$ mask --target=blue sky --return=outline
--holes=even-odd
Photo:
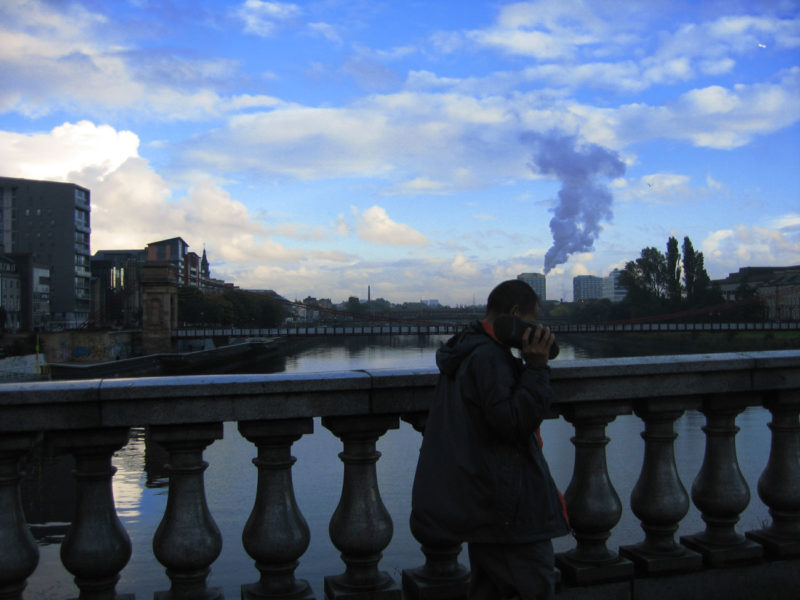
[[[714,279],[747,266],[800,264],[800,5],[797,1],[623,2],[552,0],[517,2],[323,0],[311,2],[140,0],[3,0],[0,9],[0,175],[72,181],[92,190],[92,249],[139,248],[152,241],[181,235],[195,252],[207,249],[213,274],[246,288],[270,288],[292,299],[310,295],[339,301],[368,293],[397,302],[433,298],[452,305],[483,301],[494,284],[523,272],[548,270],[548,299],[570,299],[573,275],[606,275],[652,245],[664,249],[669,236],[690,237]]]

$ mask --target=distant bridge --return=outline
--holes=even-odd
[[[196,327],[179,329],[174,332],[174,337],[183,339],[196,338],[227,337],[246,338],[336,336],[393,335],[450,335],[459,331],[464,327],[464,323],[402,324],[395,323],[390,325],[340,325],[268,328],[244,328]],[[555,333],[571,333],[575,334],[588,333],[695,332],[758,331],[800,331],[800,321],[765,321],[764,322],[722,323],[648,323],[630,322],[582,324],[546,324]]]

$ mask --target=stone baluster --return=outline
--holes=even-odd
[[[380,456],[376,449],[376,441],[390,429],[396,429],[399,425],[399,417],[390,415],[324,417],[321,423],[343,441],[343,451],[338,455],[344,464],[344,470],[341,497],[329,525],[329,532],[332,543],[340,552],[347,569],[341,575],[325,577],[324,584],[326,599],[331,600],[341,599],[400,600],[401,590],[388,573],[378,570],[378,564],[393,535],[392,520],[381,499],[377,482],[376,463]]]
[[[296,459],[290,455],[291,445],[304,434],[313,433],[313,419],[303,419],[240,422],[238,426],[240,433],[258,447],[258,457],[252,460],[258,469],[258,484],[254,506],[243,531],[242,538],[244,548],[255,561],[261,576],[258,582],[242,586],[241,596],[243,600],[274,599],[306,600],[315,598],[307,581],[295,579],[294,572],[310,541],[309,529],[296,503],[293,486],[291,468]]]
[[[160,563],[166,567],[166,572],[171,581],[170,591],[155,592],[155,600],[216,600],[224,597],[220,588],[208,588],[206,582],[211,565],[221,552],[222,544],[221,534],[207,506],[204,484],[204,472],[209,464],[202,459],[203,450],[215,440],[223,438],[222,423],[207,423],[203,424],[167,425],[150,426],[151,439],[164,447],[169,454],[169,462],[166,466],[169,476],[169,489],[166,510],[153,538],[153,552]]]
[[[0,598],[7,600],[22,600],[22,593],[26,585],[27,578],[34,572],[39,560],[38,548],[28,528],[21,502],[20,485],[21,476],[19,467],[22,457],[27,454],[38,437],[37,434],[6,434],[0,435],[0,541]]]
[[[63,432],[54,435],[54,444],[61,450],[71,453],[75,457],[76,503],[76,514],[61,546],[61,559],[65,568],[74,575],[74,580],[80,591],[80,600],[113,600],[132,599],[134,594],[117,594],[115,590],[121,571],[129,561],[132,549],[130,539],[117,515],[113,498],[112,479],[117,470],[111,463],[112,454],[128,443],[128,428],[113,428]]]
[[[605,434],[606,427],[617,415],[631,412],[628,404],[610,403],[579,405],[566,404],[559,407],[566,420],[575,426],[575,435],[572,439],[575,449],[575,461],[572,479],[565,493],[565,499],[570,522],[577,545],[573,550],[556,555],[556,562],[566,581],[579,585],[632,577],[634,570],[633,563],[607,547],[606,542],[622,514],[622,505],[608,475],[605,447],[610,440]]]
[[[741,513],[749,505],[750,491],[739,467],[735,442],[735,437],[739,429],[735,424],[736,417],[744,410],[746,403],[737,397],[719,396],[704,400],[701,412],[706,416],[706,425],[702,428],[706,435],[705,453],[701,468],[693,483],[691,494],[692,500],[699,510],[706,525],[705,531],[692,535],[681,537],[681,543],[702,554],[705,562],[709,566],[716,567],[757,558],[763,555],[763,548],[737,532],[735,527]]]
[[[430,533],[412,528],[411,532],[420,543],[422,551],[425,556],[425,564],[417,568],[403,570],[402,577],[404,597],[413,600],[458,600],[467,598],[470,575],[468,570],[457,561],[462,549],[460,541],[435,539]],[[414,413],[403,416],[403,420],[411,424],[417,432],[423,433],[428,413]]]
[[[791,557],[800,555],[800,425],[798,421],[800,410],[800,396],[797,392],[787,393],[782,393],[766,401],[765,406],[772,412],[772,421],[769,425],[772,432],[771,448],[768,462],[759,480],[757,489],[760,497],[768,507],[773,522],[761,530],[747,532],[746,536],[761,544],[769,555],[779,558]]]
[[[644,421],[645,429],[641,435],[645,442],[644,458],[640,475],[631,495],[631,506],[645,533],[645,540],[639,544],[620,547],[620,553],[633,561],[637,568],[646,574],[661,574],[702,568],[702,556],[677,543],[674,536],[680,522],[689,511],[689,496],[679,478],[674,455],[674,441],[677,437],[673,424],[685,411],[677,399],[658,400],[648,399],[637,403],[634,413]]]

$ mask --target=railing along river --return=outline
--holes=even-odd
[[[186,327],[173,331],[173,337],[178,338],[242,337],[247,338],[270,337],[301,337],[387,335],[442,335],[456,333],[464,328],[464,322],[420,324],[422,323],[390,324],[304,326],[273,328],[197,327]],[[604,333],[725,332],[748,332],[797,331],[800,327],[800,321],[726,322],[632,322],[593,323],[553,323],[547,324],[554,333]]]
[[[433,370],[171,377],[0,385],[0,598],[22,598],[27,579],[35,575],[39,552],[26,524],[20,500],[20,462],[38,443],[46,442],[75,457],[76,512],[61,548],[61,559],[84,599],[130,598],[116,593],[116,584],[132,553],[130,539],[117,516],[112,490],[112,454],[127,443],[130,427],[148,426],[151,438],[169,452],[169,489],[166,507],[152,544],[153,557],[164,566],[172,587],[155,597],[176,600],[221,597],[221,590],[207,586],[208,571],[221,551],[221,535],[205,500],[203,451],[222,436],[223,422],[236,422],[240,433],[256,447],[257,486],[252,511],[242,533],[243,546],[260,574],[260,580],[242,586],[243,599],[313,598],[311,586],[293,575],[310,543],[309,530],[293,496],[291,445],[313,430],[313,417],[342,441],[341,497],[330,521],[330,540],[341,553],[343,572],[323,579],[326,598],[465,598],[469,572],[456,560],[461,546],[443,546],[433,538],[421,539],[420,565],[409,565],[398,579],[380,569],[381,555],[392,539],[393,522],[381,499],[376,472],[376,440],[404,420],[422,432],[437,376]],[[552,381],[559,400],[552,418],[563,418],[574,427],[574,470],[565,495],[574,538],[573,548],[556,556],[561,578],[559,598],[800,598],[800,350],[785,351],[569,361],[552,366]],[[630,459],[641,463],[641,473],[630,497],[630,510],[640,519],[644,535],[639,543],[611,549],[606,542],[625,509],[610,478],[606,463],[607,427],[617,416],[635,414],[643,423],[644,454]],[[759,530],[740,533],[735,526],[750,500],[750,487],[739,469],[736,447],[736,416],[752,405],[771,411],[769,459],[756,487],[772,518]],[[691,487],[691,499],[702,515],[706,529],[676,539],[675,535],[690,506],[690,497],[679,477],[674,457],[675,422],[686,410],[699,410],[705,417],[706,454]]]

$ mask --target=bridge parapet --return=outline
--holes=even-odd
[[[203,451],[222,436],[222,422],[237,422],[240,433],[255,446],[258,483],[252,511],[242,534],[243,545],[260,574],[258,581],[242,586],[242,598],[313,598],[308,582],[296,579],[293,572],[310,544],[308,528],[293,496],[291,444],[312,431],[315,416],[342,441],[341,497],[330,521],[330,539],[341,553],[345,569],[324,579],[327,598],[464,598],[469,573],[457,563],[458,548],[418,532],[425,564],[404,571],[400,582],[380,568],[381,554],[393,537],[393,522],[381,499],[376,476],[376,441],[403,419],[422,431],[437,377],[432,370],[333,373],[201,376],[8,384],[0,386],[0,586],[1,598],[21,598],[27,578],[36,576],[37,549],[25,523],[19,499],[19,460],[44,438],[76,457],[77,510],[62,548],[62,561],[85,598],[121,598],[114,588],[131,554],[131,542],[116,513],[111,484],[114,471],[110,456],[126,442],[130,427],[149,426],[152,438],[169,452],[169,495],[161,523],[153,539],[153,555],[166,569],[172,588],[157,598],[216,598],[223,592],[207,586],[208,570],[220,553],[220,532],[206,504]],[[569,361],[552,367],[553,385],[560,400],[552,418],[562,417],[574,426],[575,463],[565,496],[574,534],[574,547],[556,558],[563,580],[559,594],[563,598],[600,597],[654,598],[679,597],[760,597],[793,597],[800,595],[797,573],[800,559],[800,351],[746,353]],[[633,414],[643,421],[645,446],[640,475],[629,505],[642,524],[642,542],[610,549],[607,540],[627,506],[618,496],[606,465],[607,426],[618,416]],[[762,406],[772,414],[770,455],[756,489],[772,516],[762,529],[741,534],[735,527],[750,498],[750,486],[740,472],[736,449],[736,416],[748,406]],[[674,465],[675,420],[692,408],[705,415],[706,452],[689,495]],[[690,498],[701,512],[706,529],[675,540],[678,525],[688,512]]]

